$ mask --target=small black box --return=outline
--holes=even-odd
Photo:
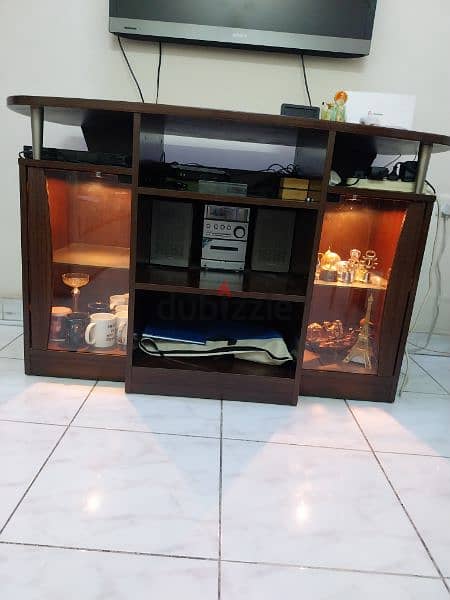
[[[301,105],[286,104],[282,104],[281,109],[281,116],[290,116],[302,118],[315,119],[319,119],[320,115],[320,108]]]

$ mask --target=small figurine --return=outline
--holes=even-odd
[[[366,369],[372,369],[372,356],[373,356],[370,339],[370,329],[373,324],[371,321],[371,315],[374,298],[373,294],[371,294],[368,299],[366,314],[364,318],[360,321],[361,328],[356,342],[344,360],[344,363],[355,362],[357,363],[362,362]]]
[[[320,269],[319,276],[320,280],[328,282],[337,282],[338,278],[337,273],[337,264],[341,261],[341,257],[336,253],[332,252],[329,247],[328,251],[323,254],[320,260]]]
[[[331,111],[330,120],[338,122],[346,122],[346,104],[348,100],[348,94],[344,91],[340,91],[335,94],[334,100],[334,105]]]
[[[355,276],[355,280],[362,283],[369,283],[370,279],[370,271],[374,269],[378,266],[378,258],[376,252],[372,250],[368,250],[364,256],[360,260],[356,270]]]

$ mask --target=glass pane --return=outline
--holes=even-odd
[[[404,202],[357,198],[356,194],[353,198],[344,198],[338,203],[328,203],[325,215],[321,240],[303,364],[304,369],[339,371],[368,374],[376,374],[378,370],[379,340],[386,294],[395,257],[406,214],[407,206]]]
[[[47,171],[47,187],[52,237],[53,267],[53,303],[48,348],[52,350],[71,351],[121,355],[126,353],[128,289],[129,284],[131,191],[129,186],[119,184],[118,176],[58,171]]]

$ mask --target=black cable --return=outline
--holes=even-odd
[[[157,74],[157,84],[156,99],[156,103],[157,105],[159,100],[160,82],[161,71],[162,59],[162,42],[159,42],[159,60]]]
[[[360,182],[360,178],[358,178],[354,183],[350,184],[346,184],[346,187],[351,187],[356,185]]]
[[[435,195],[437,195],[437,192],[435,187],[427,180],[426,179],[426,184],[431,188]]]
[[[143,103],[145,103],[145,101],[141,88],[132,68],[127,56],[124,48],[122,42],[121,37],[122,36],[118,35],[118,40],[122,53],[127,65],[131,75],[138,89],[140,97]]]
[[[307,73],[305,65],[304,56],[301,52],[300,57],[303,70],[303,71],[305,86],[307,93],[309,104],[312,107],[312,103],[310,91],[308,82]]]

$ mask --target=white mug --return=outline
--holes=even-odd
[[[128,327],[128,315],[120,312],[117,316],[117,341],[119,345],[123,347],[127,345]]]
[[[121,294],[119,295],[112,295],[110,298],[110,309],[111,311],[115,310],[118,306],[127,305],[128,305],[129,301],[129,294]]]
[[[91,315],[91,322],[86,329],[85,336],[86,343],[97,348],[110,348],[116,345],[117,325],[117,318],[115,315],[108,313],[99,313]]]

